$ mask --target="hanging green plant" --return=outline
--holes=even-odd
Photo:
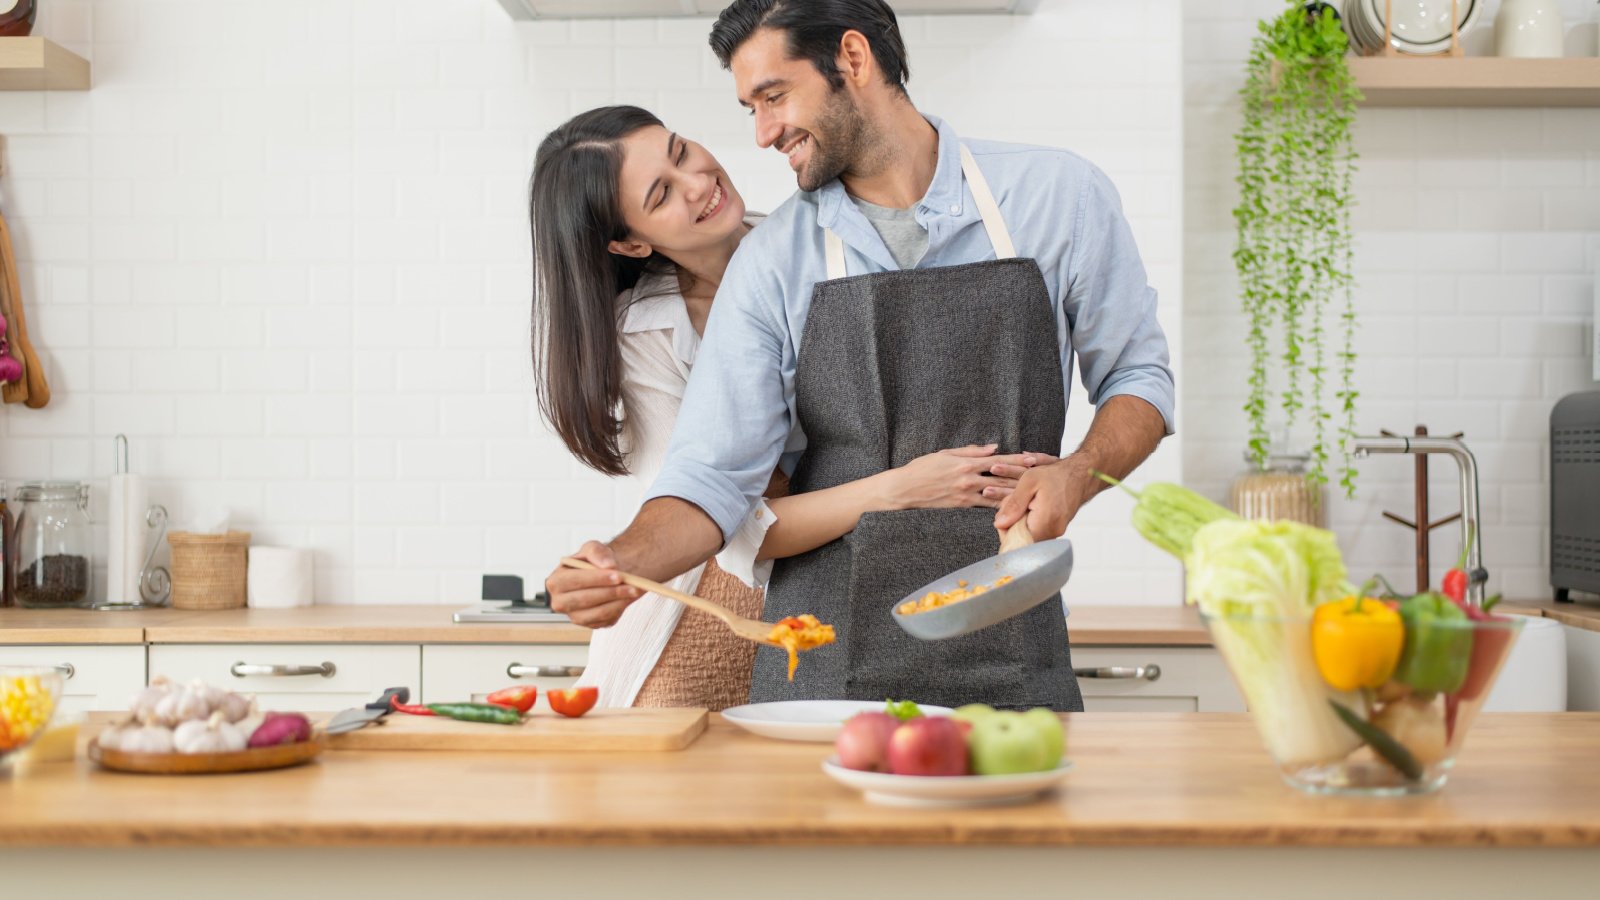
[[[1242,90],[1243,120],[1236,137],[1240,199],[1233,213],[1237,228],[1236,266],[1249,328],[1249,393],[1244,407],[1250,422],[1249,449],[1257,465],[1265,467],[1269,451],[1268,419],[1274,405],[1273,379],[1269,377],[1274,357],[1281,365],[1281,385],[1276,400],[1288,428],[1307,417],[1313,434],[1307,476],[1322,484],[1328,480],[1329,428],[1336,430],[1344,492],[1353,496],[1356,473],[1352,465],[1356,392],[1353,385],[1355,359],[1352,260],[1352,185],[1356,156],[1351,135],[1356,105],[1362,99],[1346,61],[1348,39],[1332,6],[1293,0],[1282,16],[1262,22],[1252,44]],[[1335,423],[1327,398],[1330,354],[1336,359],[1338,381],[1333,396],[1340,419]],[[1337,326],[1342,343],[1331,353],[1328,321],[1336,300],[1343,302]]]

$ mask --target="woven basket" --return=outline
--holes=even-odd
[[[223,535],[198,534],[185,532],[170,532],[167,537],[171,550],[171,604],[172,608],[204,610],[242,608],[246,606],[247,586],[247,552],[251,537],[249,532],[231,531]]]

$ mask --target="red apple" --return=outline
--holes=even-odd
[[[928,776],[962,776],[968,774],[968,751],[966,738],[959,726],[948,717],[922,717],[902,723],[890,737],[888,751],[889,768],[892,773],[899,775]]]
[[[900,724],[900,720],[884,712],[863,712],[854,716],[845,723],[835,742],[835,750],[843,767],[855,770],[877,772],[888,772],[888,745],[891,736]]]

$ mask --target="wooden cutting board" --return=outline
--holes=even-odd
[[[568,718],[540,708],[517,726],[478,723],[396,713],[362,729],[325,738],[330,750],[442,750],[613,751],[676,751],[688,746],[706,729],[708,716],[705,709],[596,709],[579,718]]]

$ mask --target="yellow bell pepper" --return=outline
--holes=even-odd
[[[1329,685],[1340,691],[1379,687],[1388,681],[1397,666],[1404,644],[1404,626],[1400,614],[1376,598],[1355,596],[1327,602],[1317,607],[1313,615],[1312,630],[1313,655],[1319,671]]]

